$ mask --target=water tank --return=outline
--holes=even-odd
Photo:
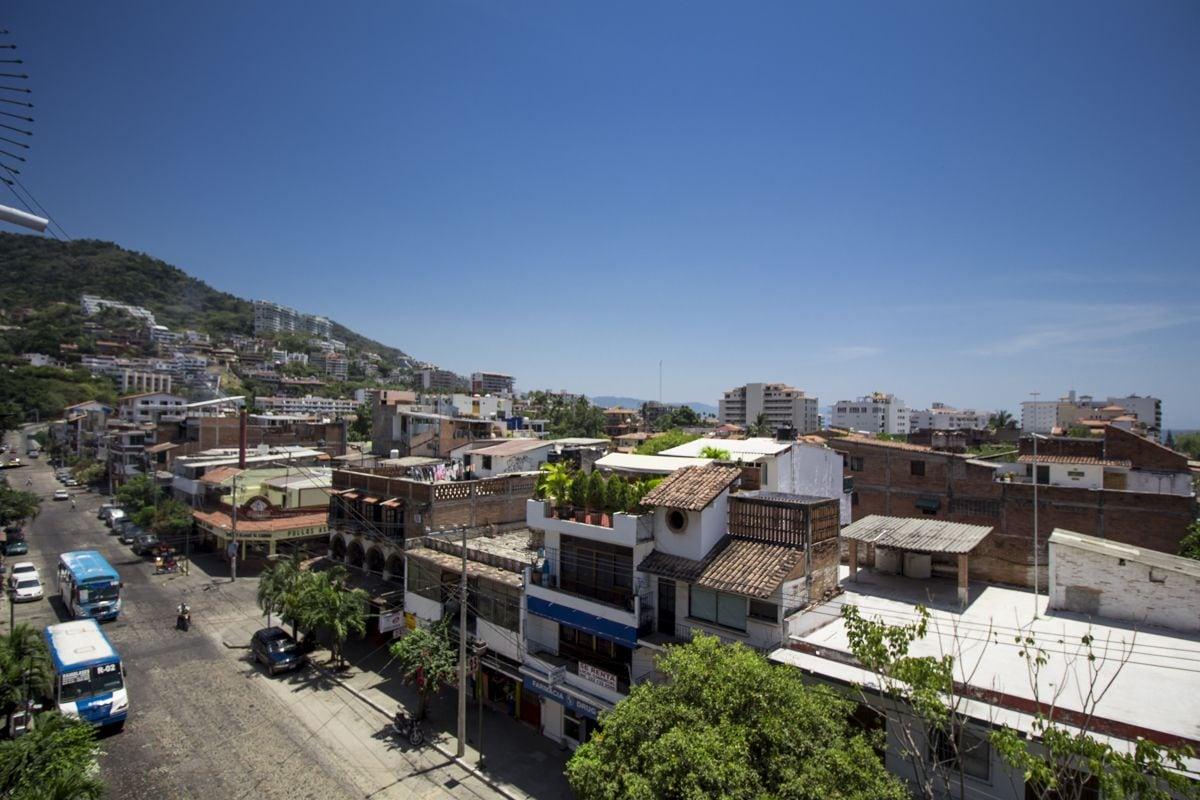
[[[904,576],[916,579],[928,579],[931,575],[931,555],[924,553],[920,553],[908,552],[904,554]]]
[[[897,574],[900,570],[900,552],[889,548],[876,548],[875,555],[875,568],[877,572],[888,574]]]
[[[389,452],[389,459],[398,459],[400,456],[400,451],[397,449],[391,449]]]

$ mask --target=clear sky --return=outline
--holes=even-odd
[[[1151,393],[1163,397],[1167,425],[1200,428],[1200,5],[1195,2],[811,3],[585,2],[235,3],[47,3],[8,2],[0,23],[20,46],[35,90],[37,135],[24,180],[72,236],[102,238],[159,256],[222,289],[319,313],[450,369],[511,371],[520,385],[655,398],[662,358],[666,400],[715,402],[722,389],[751,380],[788,381],[829,402],[875,390],[892,391],[911,403],[1015,408],[1028,392]]]

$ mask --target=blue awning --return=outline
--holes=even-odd
[[[637,631],[635,627],[626,625],[578,610],[562,604],[555,603],[533,596],[527,596],[526,601],[529,613],[571,626],[630,648],[637,648]]]

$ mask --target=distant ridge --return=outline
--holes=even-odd
[[[40,307],[59,302],[77,305],[85,293],[144,307],[152,311],[159,322],[173,329],[192,328],[214,334],[253,334],[253,307],[250,301],[216,289],[164,261],[101,240],[78,240],[64,242],[49,238],[0,232],[0,308]],[[393,364],[409,357],[402,350],[377,342],[334,322],[332,335],[354,349],[374,351]]]
[[[638,398],[623,396],[593,396],[588,399],[597,406],[606,407],[618,406],[637,409],[646,401]],[[699,414],[715,416],[718,410],[717,406],[699,402],[670,403],[689,406]]]

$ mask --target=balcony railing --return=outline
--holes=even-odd
[[[559,652],[560,643],[550,643],[531,637],[526,640],[528,652],[554,669],[574,675],[586,682],[608,690],[626,694],[630,691],[631,675],[631,665],[607,662],[601,663],[579,658],[572,654]],[[613,675],[616,679],[615,686],[604,682],[604,674]]]

